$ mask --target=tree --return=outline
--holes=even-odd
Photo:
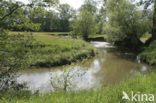
[[[93,35],[96,34],[97,30],[96,23],[96,19],[95,12],[97,12],[93,10],[96,10],[93,8],[97,8],[92,4],[91,3],[91,2],[87,0],[85,3],[87,4],[82,5],[81,9],[80,7],[80,12],[78,16],[73,24],[73,29],[72,33],[74,37],[80,36],[81,37],[85,40],[87,40],[89,35]]]
[[[152,6],[150,5],[154,4],[154,10],[152,11],[154,11],[152,15],[153,15],[152,20],[153,18],[152,22],[153,26],[151,28],[151,32],[149,32],[153,35],[152,36],[149,40],[146,41],[146,46],[150,46],[149,45],[152,41],[156,40],[156,0],[143,0],[145,1],[141,0],[140,1],[138,4],[144,7],[144,10],[143,10],[146,17],[146,14],[150,11],[148,10],[149,6]]]
[[[65,4],[60,4],[59,7],[58,6],[56,10],[48,10],[43,7],[37,7],[29,10],[30,12],[29,18],[35,23],[39,23],[41,24],[41,28],[40,31],[46,31],[53,32],[57,31],[68,32],[70,31],[70,20],[72,19],[75,12],[70,6],[71,5]],[[57,13],[56,11],[57,9]]]
[[[96,6],[97,4],[98,3],[93,0],[85,0],[84,3],[80,8],[80,12],[84,10],[85,10],[89,12],[94,15],[97,11],[97,7]]]
[[[74,9],[69,6],[71,5],[67,4],[60,4],[59,8],[58,9],[59,13],[60,25],[59,26],[61,27],[61,31],[65,32],[69,32],[70,28],[70,19],[72,18],[74,11]]]
[[[135,50],[142,46],[143,45],[141,41],[140,42],[140,38],[145,32],[150,31],[151,25],[151,24],[149,21],[148,15],[147,17],[142,15],[142,11],[138,9],[137,8],[130,0],[108,0],[107,3],[107,12],[109,20],[107,25],[108,26],[104,27],[104,31],[107,35],[108,33],[108,39],[111,41],[115,42],[115,44],[126,47],[130,48],[131,50]]]
[[[38,30],[40,25],[39,24],[35,24],[31,21],[29,20],[28,15],[29,14],[25,14],[25,12],[27,9],[28,8],[39,7],[43,7],[45,8],[56,5],[58,2],[58,0],[46,0],[40,1],[42,0],[36,0],[38,1],[34,0],[31,1],[27,4],[25,4],[21,2],[19,2],[12,0],[6,1],[8,0],[1,0],[0,3],[1,4],[0,9],[0,25],[1,29],[2,27],[6,29],[11,29],[9,28],[13,29],[12,28],[16,30],[26,30],[31,31],[35,30],[36,31]]]
[[[103,0],[99,3],[103,3],[102,7],[100,9],[98,14],[97,15],[97,19],[96,17],[97,21],[96,19],[98,26],[98,34],[102,34],[103,28],[104,26],[107,22],[107,10],[106,6],[107,0]]]

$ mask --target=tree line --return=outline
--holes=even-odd
[[[73,9],[69,4],[60,4],[58,0],[48,0],[32,1],[28,4],[24,4],[21,2],[9,1],[5,0],[1,0],[0,13],[1,13],[0,18],[0,26],[4,28],[4,29],[8,29],[14,31],[34,31],[57,32],[71,32],[74,38],[79,36],[86,40],[89,35],[102,34],[107,34],[107,40],[123,46],[134,46],[139,46],[143,44],[140,41],[140,37],[146,33],[152,34],[152,38],[148,42],[155,40],[156,19],[155,14],[156,16],[156,6],[154,5],[156,1],[152,0],[133,0],[135,1],[129,0],[99,0],[100,3],[95,0],[85,0],[83,5],[77,10]],[[101,5],[99,9],[99,4],[103,4]]]

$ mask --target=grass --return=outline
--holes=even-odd
[[[37,42],[34,43],[32,47],[33,50],[32,53],[29,58],[30,58],[30,62],[29,60],[31,66],[48,67],[56,66],[60,65],[69,64],[72,62],[76,62],[77,60],[81,60],[84,58],[88,58],[92,56],[94,56],[95,52],[95,48],[93,46],[86,42],[82,40],[78,39],[73,39],[69,37],[67,38],[68,37],[53,36],[48,34],[50,33],[40,33],[34,32],[36,33],[32,33],[33,37],[35,38]],[[19,32],[18,33],[18,34],[22,34],[27,35],[27,33]],[[13,34],[17,34],[17,32],[13,32]],[[12,33],[11,31],[10,36]],[[34,46],[35,44],[35,48]],[[37,44],[37,48],[36,46]]]
[[[104,35],[100,34],[95,34],[97,35],[91,35],[87,38],[96,38],[101,37],[105,38],[107,36],[103,34]]]
[[[71,92],[67,93],[61,92],[52,93],[39,95],[40,96],[34,95],[33,95],[27,98],[28,97],[20,97],[15,95],[11,98],[8,98],[4,97],[2,98],[0,103],[132,103],[132,101],[124,100],[122,100],[122,96],[123,96],[122,92],[125,91],[130,97],[131,95],[131,91],[135,92],[133,93],[137,93],[139,92],[145,94],[151,94],[156,95],[156,74],[154,73],[153,73],[146,75],[142,75],[138,73],[134,76],[134,77],[127,80],[127,79],[123,81],[118,84],[112,85],[110,85],[107,87],[102,88],[98,90],[81,91],[75,92]],[[149,103],[149,101],[145,101],[143,102],[134,102],[137,103]],[[152,103],[151,101],[150,103]]]
[[[152,65],[152,64],[156,64],[156,41],[153,41],[150,45],[149,47],[145,48],[145,50],[140,54],[142,61],[144,61]]]
[[[37,34],[46,35],[44,34],[48,35],[55,34],[55,35],[66,34],[70,34],[70,32],[32,32],[33,34]],[[23,34],[25,32],[15,32],[13,31],[9,33],[13,34],[17,34],[18,33]]]

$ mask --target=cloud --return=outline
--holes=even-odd
[[[60,0],[60,3],[66,3],[70,5],[72,7],[76,9],[77,9],[83,4],[84,0]],[[25,3],[29,3],[29,0],[17,0],[15,1],[20,1]]]
[[[60,0],[60,3],[66,3],[73,7],[73,8],[77,9],[82,5],[84,0]]]

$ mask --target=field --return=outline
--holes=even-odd
[[[90,58],[88,57],[94,56],[95,52],[95,48],[90,44],[82,40],[78,39],[73,39],[69,37],[63,36],[54,36],[50,34],[57,34],[55,35],[64,34],[64,33],[45,33],[43,32],[39,33],[37,32],[33,33],[15,32],[11,32],[8,34],[20,34],[25,35],[32,34],[32,35],[36,40],[35,45],[38,45],[38,47],[33,50],[32,53],[30,60],[31,66],[46,67],[58,66],[59,65],[69,64],[72,62],[76,62],[77,60],[81,60],[85,58]]]

